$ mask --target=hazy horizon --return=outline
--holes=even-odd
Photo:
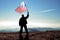
[[[30,25],[30,28],[26,28],[28,29],[28,32],[41,32],[52,31],[60,31],[60,28],[53,28],[49,27],[51,28],[47,27],[32,27],[32,29]],[[4,28],[0,28],[0,32],[19,32],[20,30],[20,28],[16,26],[15,28],[13,27],[8,27],[10,26]],[[25,29],[23,27],[23,32],[25,32]]]

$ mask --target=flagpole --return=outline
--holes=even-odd
[[[28,9],[26,4],[25,2],[26,9],[27,7],[27,11],[28,13]]]

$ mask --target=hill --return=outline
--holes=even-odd
[[[45,32],[29,32],[29,40],[60,40],[60,31],[47,31]],[[6,33],[0,32],[0,40],[19,40],[19,34],[21,33],[17,32],[12,32]],[[23,39],[24,38],[26,33],[24,31],[22,35],[23,35]]]

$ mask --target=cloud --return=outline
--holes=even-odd
[[[57,9],[48,9],[50,10],[45,10],[39,12],[50,12],[55,10]]]
[[[60,23],[56,23],[50,22],[52,23],[48,22],[30,22],[29,21],[28,26],[31,26],[28,28],[32,28],[35,27],[33,28],[38,27],[43,27],[54,28],[60,28]]]

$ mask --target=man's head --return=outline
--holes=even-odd
[[[24,17],[23,13],[22,16],[23,17]]]

